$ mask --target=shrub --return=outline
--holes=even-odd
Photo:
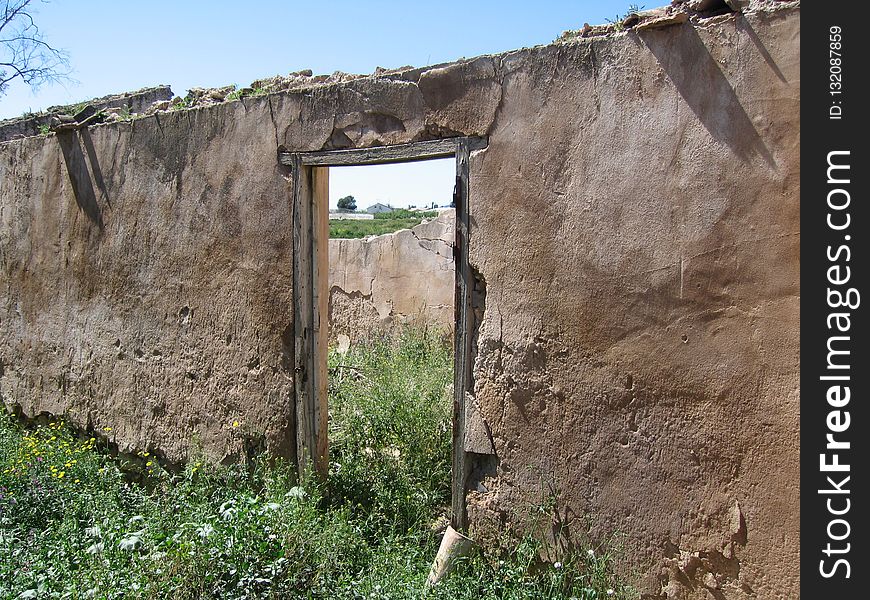
[[[358,208],[354,197],[355,196],[349,195],[339,199],[337,202],[337,207],[340,209],[350,211],[354,211]]]

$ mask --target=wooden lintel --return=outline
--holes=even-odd
[[[454,156],[460,144],[465,143],[471,151],[486,148],[487,139],[480,137],[456,137],[443,139],[365,148],[307,152],[280,152],[279,159],[282,165],[293,166],[294,162],[293,155],[298,156],[302,165],[311,166],[345,166],[366,165],[416,161]]]

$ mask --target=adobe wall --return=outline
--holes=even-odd
[[[501,99],[486,150],[472,160],[472,260],[485,284],[485,314],[478,340],[475,395],[492,430],[499,464],[484,494],[472,502],[472,522],[509,519],[513,508],[540,498],[541,477],[555,486],[563,519],[577,527],[590,514],[599,532],[623,531],[637,555],[659,558],[660,569],[646,572],[646,591],[662,586],[668,597],[708,598],[708,587],[728,598],[798,598],[799,541],[799,12],[787,10],[643,32],[598,44],[540,48],[503,57]]]
[[[395,331],[406,325],[433,327],[446,333],[452,331],[454,324],[455,275],[453,254],[455,211],[449,209],[436,218],[412,228],[388,234],[361,239],[329,239],[329,317],[330,339],[344,336],[354,341]]]
[[[747,12],[607,36],[584,38],[431,68],[389,72],[147,118],[0,144],[0,395],[28,415],[50,412],[102,431],[125,449],[159,449],[168,460],[183,460],[196,450],[215,460],[234,460],[257,451],[292,453],[292,223],[288,174],[278,166],[276,151],[372,146],[459,135],[489,136],[489,147],[471,154],[470,259],[478,278],[473,400],[490,427],[496,458],[481,458],[469,502],[472,533],[483,537],[492,525],[515,522],[544,489],[554,489],[560,518],[575,535],[623,532],[630,561],[648,598],[798,598],[799,506],[799,9],[796,2],[754,2]]]
[[[220,109],[166,113],[140,120],[0,144],[0,265],[3,284],[0,293],[0,390],[4,403],[32,416],[43,412],[61,415],[112,440],[123,450],[149,450],[171,461],[183,461],[190,452],[203,452],[213,460],[237,460],[260,446],[287,453],[292,447],[292,380],[287,365],[292,363],[292,223],[287,204],[287,181],[275,158],[275,134],[267,103],[225,104]]]
[[[150,88],[146,88],[136,91],[102,97],[91,100],[87,103],[99,110],[111,108],[123,109],[130,113],[143,113],[157,102],[167,101],[173,97],[170,86],[157,86]],[[49,126],[52,116],[60,114],[74,114],[83,107],[77,105],[49,107],[46,111],[36,114],[26,114],[21,117],[10,119],[0,120],[0,142],[32,136],[39,135],[41,126]]]

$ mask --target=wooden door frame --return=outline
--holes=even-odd
[[[486,138],[461,137],[370,148],[311,152],[279,152],[279,162],[292,170],[294,339],[294,377],[296,437],[296,452],[300,478],[310,471],[324,479],[328,472],[327,336],[328,325],[328,166],[355,166],[417,161],[455,156],[456,160],[456,182],[454,192],[456,215],[454,254],[456,281],[454,310],[455,318],[455,339],[451,500],[453,527],[463,531],[466,525],[465,487],[470,465],[464,448],[466,395],[471,393],[471,333],[474,327],[471,298],[474,282],[468,259],[470,211],[469,163],[471,151],[487,147]]]

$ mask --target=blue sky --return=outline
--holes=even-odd
[[[330,208],[336,208],[338,199],[348,195],[353,195],[357,201],[357,207],[361,210],[377,202],[399,207],[414,205],[418,207],[430,206],[433,202],[440,206],[449,205],[452,199],[456,168],[454,158],[406,163],[353,167],[331,167],[329,176]]]
[[[626,10],[630,2],[607,0],[571,0],[547,2],[491,1],[388,2],[384,1],[274,1],[251,2],[160,0],[133,2],[98,0],[54,0],[36,3],[35,19],[48,42],[67,51],[77,84],[45,86],[34,95],[27,87],[15,82],[0,100],[0,119],[18,116],[24,112],[159,84],[169,84],[177,95],[184,95],[189,87],[215,87],[230,84],[246,85],[256,79],[309,68],[316,74],[333,72],[370,73],[378,66],[389,68],[407,65],[420,66],[551,42],[564,30],[581,28],[584,22],[603,23]],[[405,178],[394,169],[390,176],[420,182],[420,167]],[[447,173],[452,190],[452,170],[427,162],[433,172]],[[359,193],[363,206],[377,194]]]

